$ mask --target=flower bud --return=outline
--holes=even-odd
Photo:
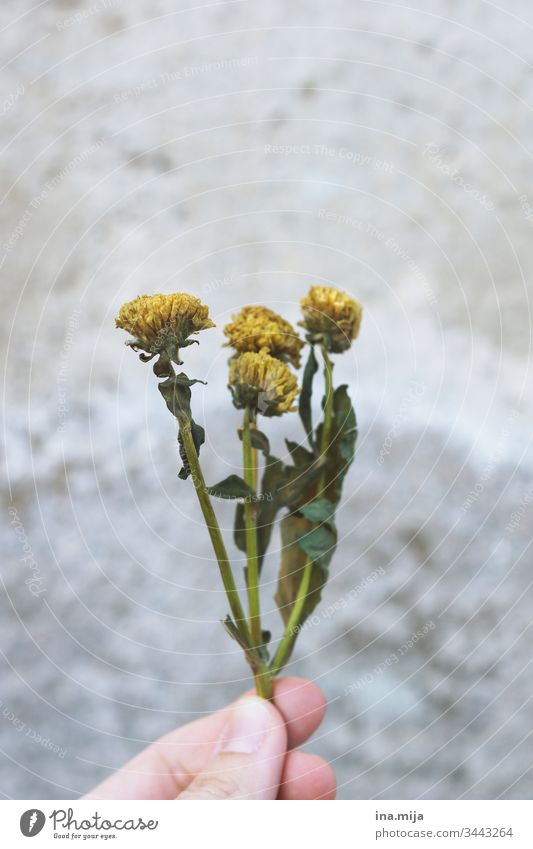
[[[224,329],[224,333],[228,339],[228,345],[232,347],[239,353],[257,353],[264,351],[272,356],[285,362],[289,362],[296,368],[300,368],[300,353],[305,344],[299,337],[297,332],[289,322],[275,312],[265,307],[259,306],[247,306],[242,309]]]
[[[134,300],[123,305],[116,320],[116,327],[128,331],[133,338],[129,344],[136,350],[142,350],[152,357],[159,354],[180,364],[179,349],[192,344],[191,335],[216,326],[209,317],[209,309],[197,298],[184,292],[167,295],[160,294],[139,296]]]
[[[292,412],[296,410],[294,402],[299,393],[297,379],[286,364],[262,351],[258,353],[248,352],[237,356],[230,361],[229,387],[232,393],[234,404],[239,409],[250,408],[267,417],[280,416],[286,412]]]
[[[304,316],[304,320],[301,324],[307,332],[307,338],[310,343],[324,344],[329,353],[342,353],[349,349],[359,333],[363,314],[362,304],[341,291],[334,288],[320,286],[316,286],[311,288],[308,294],[301,302]]]

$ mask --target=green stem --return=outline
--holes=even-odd
[[[259,648],[263,644],[260,614],[259,579],[257,530],[256,523],[256,510],[255,499],[256,491],[254,486],[255,472],[251,433],[251,424],[255,423],[254,414],[248,407],[244,412],[243,435],[243,454],[244,476],[245,481],[254,492],[254,496],[246,499],[244,508],[245,512],[245,521],[247,556],[247,582],[250,617],[250,630],[254,648]]]
[[[257,449],[252,446],[252,488],[256,494],[257,493],[259,480],[258,459],[258,454]],[[250,427],[252,431],[257,429],[257,415],[251,418],[250,423]]]
[[[265,667],[262,671],[258,672],[255,676],[255,682],[257,695],[269,701],[273,701],[273,676],[269,669]]]
[[[236,625],[247,645],[252,646],[252,644],[244,610],[242,606],[220,528],[207,488],[192,435],[190,421],[184,420],[180,422],[180,431],[183,444],[191,471],[195,488],[207,527],[215,553],[223,582]]]
[[[284,634],[269,669],[274,679],[283,668],[289,657],[298,635],[298,629],[311,582],[313,562],[308,558],[306,563],[296,599],[293,606],[290,616],[285,628]]]
[[[296,599],[294,604],[281,641],[270,667],[272,676],[276,677],[286,664],[298,636],[298,628],[310,588],[313,568],[313,561],[308,559],[305,566]],[[324,419],[320,449],[322,458],[325,456],[330,446],[334,409],[333,364],[325,347],[323,345],[322,352],[324,363],[325,393]],[[326,472],[324,470],[319,488],[318,497],[322,495],[327,487]]]
[[[323,345],[322,352],[324,362],[325,396],[324,420],[320,450],[322,458],[326,454],[330,446],[331,434],[333,421],[334,405],[333,365],[325,347]]]

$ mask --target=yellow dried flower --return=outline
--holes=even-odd
[[[313,342],[324,343],[329,353],[341,353],[349,349],[353,340],[359,335],[363,313],[362,304],[341,291],[334,288],[319,286],[313,286],[307,296],[302,299],[301,303],[304,315],[303,327],[308,331],[308,341]]]
[[[247,306],[242,309],[224,329],[224,333],[228,339],[228,344],[240,353],[265,351],[275,358],[290,362],[295,368],[299,368],[301,351],[305,344],[299,337],[297,332],[290,323],[271,309],[260,306]]]
[[[216,326],[209,317],[209,309],[197,298],[184,292],[167,295],[160,294],[139,296],[134,300],[123,305],[116,320],[116,327],[128,331],[134,339],[130,344],[136,349],[140,349],[151,355],[165,354],[179,363],[179,349],[192,344],[191,335]]]
[[[277,416],[297,410],[293,403],[300,392],[295,375],[286,364],[263,351],[257,353],[249,352],[238,355],[230,361],[229,387],[232,393],[235,405],[239,410],[249,407],[268,417]]]

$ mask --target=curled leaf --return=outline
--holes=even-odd
[[[178,437],[179,451],[183,464],[178,476],[182,480],[187,480],[191,474],[189,462],[183,442],[182,432],[181,427]],[[192,420],[190,422],[191,432],[197,455],[199,456],[201,447],[205,442],[205,429]]]
[[[247,552],[247,546],[246,531],[244,503],[238,502],[236,509],[234,531],[234,541],[237,548],[242,552],[246,554]]]
[[[308,359],[304,371],[302,382],[302,388],[299,401],[299,413],[307,436],[311,447],[314,448],[312,413],[312,395],[314,378],[319,368],[315,354],[314,347],[311,345]]]
[[[313,562],[324,574],[324,578],[328,577],[328,568],[335,551],[337,543],[337,534],[333,524],[321,524],[319,525],[314,525],[298,537],[298,545]]]
[[[192,420],[192,414],[190,405],[191,399],[191,393],[190,389],[193,385],[205,382],[198,380],[190,380],[183,372],[178,375],[169,377],[159,385],[159,390],[165,399],[168,409],[179,421]]]
[[[287,447],[296,466],[307,466],[311,464],[315,458],[315,455],[310,451],[309,451],[300,444],[287,439],[285,440]]]
[[[336,389],[334,396],[334,406],[333,419],[330,443],[325,458],[325,485],[324,496],[337,505],[341,497],[344,480],[354,459],[358,432],[355,412],[345,384]],[[320,444],[323,424],[317,430],[317,444]]]
[[[185,480],[189,477],[191,472],[182,439],[181,428],[190,427],[197,454],[199,455],[201,446],[205,443],[205,430],[193,420],[191,408],[191,386],[205,382],[198,380],[191,380],[183,373],[169,377],[159,385],[159,389],[166,403],[169,410],[175,417],[180,425],[179,448],[183,466],[179,474],[180,479]]]
[[[335,514],[336,506],[333,502],[325,498],[319,498],[303,506],[300,511],[308,520],[314,523],[331,523]]]

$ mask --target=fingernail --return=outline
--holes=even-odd
[[[270,715],[264,700],[256,697],[252,697],[239,701],[232,710],[226,728],[221,751],[228,753],[254,754],[260,750],[270,727]]]

